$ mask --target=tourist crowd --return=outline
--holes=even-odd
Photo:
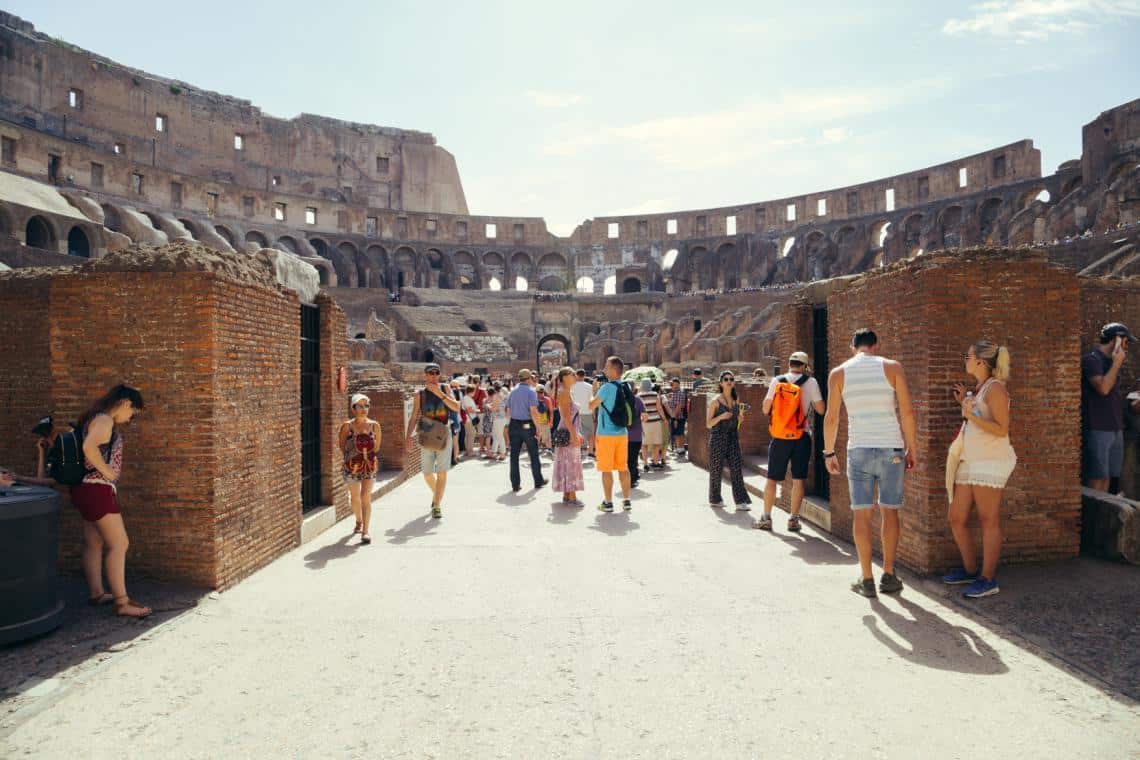
[[[516,382],[471,376],[444,380],[439,364],[427,363],[405,433],[407,450],[419,447],[422,475],[432,495],[431,517],[441,519],[448,474],[461,456],[508,462],[510,490],[521,491],[520,458],[526,448],[534,489],[546,487],[542,456],[553,458],[550,482],[565,506],[583,507],[584,463],[591,458],[602,482],[599,511],[613,513],[618,489],[623,511],[633,509],[633,492],[643,474],[668,468],[668,458],[686,460],[693,392],[711,390],[705,406],[709,466],[708,504],[720,510],[723,469],[727,466],[736,510],[749,512],[751,501],[744,482],[740,432],[750,421],[750,406],[740,401],[733,372],[722,371],[710,390],[699,368],[690,379],[623,381],[625,362],[613,355],[597,375],[566,366],[547,377],[522,369]],[[823,415],[822,461],[831,476],[847,475],[860,575],[850,588],[863,596],[874,597],[872,514],[880,512],[882,567],[877,592],[894,593],[903,589],[895,570],[905,476],[918,462],[917,426],[904,366],[879,354],[876,333],[861,328],[852,336],[851,358],[829,373],[826,403],[806,352],[792,352],[785,373],[769,379],[761,369],[754,375],[768,386],[762,405],[770,438],[762,514],[752,524],[770,532],[778,485],[792,474],[787,530],[797,533],[813,446],[811,416]],[[968,598],[998,593],[996,574],[1002,543],[1000,512],[1003,491],[1018,461],[1010,441],[1009,350],[982,339],[969,346],[961,359],[969,381],[949,389],[960,407],[962,422],[946,456],[948,521],[962,564],[942,578],[946,584],[963,584]],[[139,390],[120,384],[96,401],[74,425],[57,426],[49,416],[35,426],[37,474],[23,478],[0,468],[0,488],[16,483],[70,485],[72,503],[84,520],[83,566],[92,605],[112,604],[117,615],[145,618],[152,610],[129,597],[124,579],[128,540],[117,492],[124,454],[123,429],[144,406]],[[1096,346],[1081,357],[1083,470],[1087,487],[1137,497],[1135,475],[1140,439],[1140,387],[1125,397],[1120,379],[1128,347],[1138,341],[1126,325],[1115,321],[1101,328]],[[370,398],[360,392],[350,397],[351,417],[342,423],[337,440],[361,544],[371,543],[372,489],[380,464],[382,429],[370,416]],[[841,414],[847,417],[846,455],[841,459],[836,449]],[[981,557],[967,523],[975,512],[981,527]]]

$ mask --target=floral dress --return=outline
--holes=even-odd
[[[584,483],[583,470],[580,446],[571,445],[554,448],[554,458],[552,478],[552,489],[556,492],[566,493],[584,490]],[[573,424],[573,429],[581,437],[579,407],[572,402],[570,406],[571,411],[569,425],[566,418],[562,417],[559,423],[559,428],[567,428]]]
[[[372,425],[369,426],[369,432],[363,433],[356,433],[350,423],[349,431],[345,446],[344,455],[343,475],[346,480],[362,481],[374,479],[379,467],[379,458],[376,449],[376,440],[372,433]]]

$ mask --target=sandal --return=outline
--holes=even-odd
[[[362,531],[362,521],[356,521],[353,531],[354,535]]]
[[[368,533],[362,533],[360,543],[364,545],[370,544],[372,539]]]
[[[89,606],[103,606],[114,601],[114,596],[109,593],[104,593],[98,596],[89,597],[88,602]]]
[[[139,619],[149,616],[152,612],[151,608],[139,604],[127,596],[114,598],[114,611],[117,616],[129,617]],[[130,613],[130,609],[138,610]]]

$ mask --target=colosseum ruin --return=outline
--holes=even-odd
[[[91,385],[61,376],[58,362],[100,360],[68,340],[61,299],[76,298],[75,278],[98,278],[137,296],[140,310],[156,292],[187,309],[176,318],[146,313],[187,340],[162,350],[194,353],[194,338],[244,351],[246,307],[280,322],[254,340],[314,359],[301,379],[282,373],[283,399],[303,396],[296,488],[280,500],[347,510],[343,488],[329,475],[328,426],[348,387],[373,387],[397,430],[404,409],[399,383],[425,361],[441,362],[446,372],[504,372],[555,360],[593,369],[609,353],[680,372],[695,367],[772,368],[793,344],[813,351],[820,371],[841,347],[826,338],[869,309],[859,296],[892,276],[936,288],[922,273],[946,271],[945,288],[953,287],[955,267],[979,267],[1041,306],[1042,318],[1063,320],[1064,339],[1077,345],[1100,315],[1082,294],[1111,291],[1122,306],[1115,317],[1140,325],[1140,243],[1140,99],[1109,108],[1083,125],[1081,155],[1043,172],[1040,151],[1029,138],[891,177],[790,197],[763,199],[725,207],[586,219],[566,238],[551,234],[543,218],[470,214],[456,159],[428,133],[302,114],[288,119],[266,115],[255,103],[141,71],[48,36],[14,15],[0,12],[0,264],[15,271],[0,280],[6,327],[0,349],[27,359],[3,379],[28,396],[9,405],[5,427],[23,427],[37,409],[74,414]],[[194,557],[166,574],[227,586],[294,543],[301,510],[296,517],[265,531],[249,554]],[[267,263],[278,283],[244,281],[238,291],[214,288],[174,254],[161,265],[137,265],[140,251],[180,245],[191,259],[205,250]],[[115,347],[100,378],[132,374],[158,387],[170,377],[144,370],[145,354]],[[907,559],[916,567],[934,567],[948,553],[944,542],[929,551],[916,547]],[[1026,545],[1025,557],[1071,555],[1075,545],[1070,536],[1043,548]],[[152,338],[139,315],[111,311],[145,341]],[[936,313],[927,316],[951,349],[956,332]],[[395,443],[388,466],[413,471]],[[220,373],[230,365],[217,350],[204,361]],[[150,560],[145,526],[137,543],[143,568]],[[1073,502],[1070,492],[1063,521],[1071,534]],[[32,390],[25,378],[41,376],[45,390]],[[232,528],[218,523],[216,538],[224,543]],[[1045,291],[1067,294],[1063,310]],[[213,417],[223,412],[217,402],[199,411]],[[279,424],[296,427],[297,409]]]

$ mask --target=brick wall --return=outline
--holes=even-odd
[[[1020,461],[1006,489],[1002,508],[1005,543],[1003,561],[1026,561],[1076,556],[1079,546],[1080,499],[1077,484],[1079,456],[1078,380],[1073,359],[1080,346],[1077,281],[1071,273],[1049,265],[1041,254],[1017,251],[989,252],[969,251],[923,259],[913,265],[862,278],[828,298],[831,367],[849,358],[848,338],[857,327],[869,326],[879,334],[881,354],[903,361],[914,402],[918,427],[919,465],[907,475],[899,561],[921,572],[939,571],[958,560],[947,522],[944,471],[946,453],[961,416],[949,392],[954,382],[965,381],[961,358],[973,340],[984,337],[1009,346],[1013,358],[1011,439]],[[845,537],[851,537],[851,513],[846,478],[831,478],[831,530]],[[846,418],[844,414],[837,449],[845,464]],[[1026,308],[1033,308],[1033,321],[1026,320]]]
[[[206,272],[71,272],[44,279],[0,278],[0,312],[13,316],[0,336],[0,349],[13,360],[0,363],[0,385],[7,401],[0,410],[0,455],[26,470],[32,461],[30,436],[23,432],[48,411],[62,421],[75,419],[89,403],[116,382],[127,382],[141,389],[147,408],[123,432],[126,446],[120,498],[131,542],[128,572],[207,586],[227,587],[297,544],[300,523],[299,304],[295,294],[236,283]],[[66,501],[61,518],[61,558],[66,567],[77,570],[82,521]],[[329,348],[331,368],[346,350],[342,332]],[[330,329],[344,329],[330,310]]]
[[[320,338],[320,354],[319,358],[321,393],[320,407],[321,421],[321,492],[323,505],[334,505],[337,518],[341,519],[352,512],[347,486],[342,476],[343,456],[338,449],[338,435],[340,426],[349,416],[349,393],[338,390],[338,376],[342,366],[347,371],[349,347],[346,338],[346,316],[327,291],[322,290],[314,301],[320,312],[319,334]]]

